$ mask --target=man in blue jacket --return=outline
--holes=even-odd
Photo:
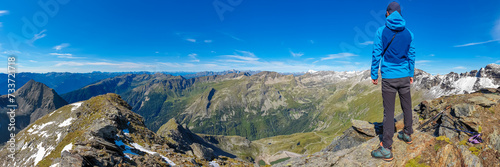
[[[398,138],[409,144],[412,144],[411,134],[413,133],[412,124],[411,97],[410,90],[410,86],[413,82],[415,58],[415,50],[413,42],[413,35],[411,31],[405,27],[406,23],[401,14],[400,6],[397,2],[393,2],[388,5],[386,15],[386,25],[377,30],[374,42],[374,47],[372,55],[371,78],[374,85],[378,85],[378,72],[380,67],[382,78],[382,92],[384,112],[383,125],[383,138],[379,148],[371,152],[372,157],[379,158],[389,161],[393,160],[392,148],[394,129],[394,116],[395,98],[397,92],[399,95],[402,109],[404,113],[404,130],[398,134]]]

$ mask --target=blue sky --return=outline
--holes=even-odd
[[[219,71],[232,69],[245,70],[266,70],[282,72],[297,72],[311,70],[333,70],[337,71],[368,70],[371,60],[372,42],[376,29],[384,24],[384,15],[386,6],[390,1],[302,1],[298,2],[281,0],[268,1],[262,0],[148,0],[138,1],[126,0],[122,1],[74,0],[0,1],[0,63],[6,64],[6,56],[13,54],[18,56],[18,71],[43,72],[60,71],[75,72],[108,71]],[[500,9],[500,1],[493,0],[477,2],[465,0],[455,1],[405,0],[399,1],[402,6],[402,13],[407,22],[407,27],[415,34],[416,56],[416,67],[433,74],[442,74],[450,72],[463,72],[481,68],[491,63],[500,63]],[[0,72],[7,72],[4,68]]]

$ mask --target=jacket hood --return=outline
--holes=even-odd
[[[399,12],[395,11],[393,13],[389,15],[386,19],[386,25],[389,29],[397,31],[400,31],[405,29],[406,22],[400,14]]]

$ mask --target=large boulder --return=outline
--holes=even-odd
[[[368,123],[370,122],[358,120],[351,119],[352,126],[355,130],[368,136],[374,137],[377,136],[374,126],[375,125]]]
[[[468,117],[472,116],[472,115],[475,110],[474,105],[473,105],[466,103],[460,103],[462,104],[458,104],[452,107],[451,114],[456,117]]]

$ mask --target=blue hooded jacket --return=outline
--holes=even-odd
[[[396,10],[386,18],[386,25],[378,29],[374,41],[374,46],[372,54],[371,77],[373,79],[378,79],[378,70],[380,64],[380,67],[382,78],[389,79],[408,77],[414,77],[415,55],[415,50],[413,42],[413,33],[405,27],[406,22]],[[384,55],[381,55],[383,51],[387,46],[396,32],[397,32],[392,43],[386,51]]]

